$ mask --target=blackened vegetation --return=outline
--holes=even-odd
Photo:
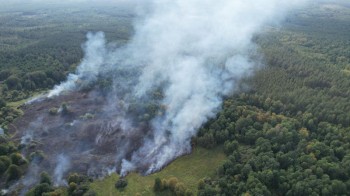
[[[99,92],[94,90],[87,92],[72,92],[61,96],[24,106],[25,114],[14,123],[16,135],[13,137],[20,142],[26,135],[30,135],[31,140],[22,143],[22,153],[27,156],[35,153],[42,152],[44,157],[37,163],[50,172],[56,167],[56,157],[61,154],[67,154],[70,158],[72,162],[69,171],[73,171],[87,174],[93,176],[101,176],[107,173],[104,169],[118,167],[122,158],[129,158],[130,154],[140,146],[143,138],[149,132],[149,124],[145,121],[125,121],[123,114],[122,103],[116,103],[113,105],[106,105],[108,102],[107,98],[102,96]]]

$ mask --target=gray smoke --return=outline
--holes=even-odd
[[[35,121],[31,122],[28,127],[24,132],[22,137],[21,138],[20,144],[23,145],[27,145],[31,143],[35,139],[34,137],[34,133],[36,130],[37,126],[43,123],[43,121],[42,117],[40,117]]]
[[[66,173],[70,168],[70,162],[69,157],[64,154],[60,154],[57,158],[57,165],[54,170],[54,182],[55,186],[59,186],[66,185],[67,183],[65,179],[64,180],[64,176]]]
[[[28,192],[29,188],[30,187],[35,184],[39,182],[40,169],[39,166],[33,163],[32,162],[29,166],[28,171],[29,171],[27,175],[22,179],[21,183],[17,183],[22,185],[20,186],[24,187],[23,188],[20,193],[20,195],[24,195]],[[10,188],[15,190],[17,189],[17,185],[15,185]],[[13,191],[12,189],[11,191]]]
[[[48,96],[53,97],[65,91],[76,90],[95,81],[99,78],[122,69],[135,70],[132,78],[127,81],[114,76],[113,81],[114,89],[110,95],[111,102],[122,101],[126,104],[124,108],[128,108],[128,102],[130,98],[142,101],[152,100],[148,95],[156,89],[161,89],[164,97],[157,103],[165,109],[155,116],[151,121],[152,134],[145,137],[142,146],[129,157],[123,159],[120,173],[124,175],[131,171],[147,167],[144,172],[148,174],[158,170],[178,156],[189,153],[191,149],[190,141],[200,127],[210,118],[215,116],[221,106],[223,97],[237,90],[238,82],[244,77],[253,73],[256,63],[251,56],[255,53],[255,45],[252,41],[253,36],[261,30],[263,26],[278,23],[289,10],[306,2],[306,0],[222,0],[165,0],[159,1],[151,0],[138,7],[138,17],[135,23],[135,34],[127,45],[113,50],[107,46],[103,33],[88,34],[88,40],[84,47],[85,57],[75,74],[70,74],[67,81],[55,87]],[[131,91],[121,93],[120,87]]]
[[[59,85],[55,86],[53,90],[51,90],[47,96],[50,97],[56,96],[63,91],[76,90],[78,81],[85,82],[92,82],[96,80],[97,75],[100,71],[103,64],[106,52],[105,44],[106,44],[104,33],[100,32],[95,34],[90,33],[86,35],[88,40],[83,47],[85,56],[81,63],[77,69],[75,74],[69,74],[67,81]]]

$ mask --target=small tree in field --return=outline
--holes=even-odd
[[[123,179],[119,179],[116,183],[115,186],[115,188],[120,189],[124,189],[127,185],[127,183],[128,185],[127,180]]]
[[[17,165],[11,164],[13,165],[10,165],[7,171],[8,178],[7,179],[8,183],[10,181],[19,179],[21,177],[22,173],[21,169]]]
[[[155,192],[157,192],[163,190],[163,186],[162,182],[160,178],[156,178],[155,180],[154,187],[153,188]]]

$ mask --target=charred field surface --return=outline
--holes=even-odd
[[[86,174],[93,177],[103,176],[110,171],[118,171],[118,167],[121,163],[122,159],[128,159],[134,151],[141,146],[143,138],[148,133],[149,127],[146,123],[135,123],[123,120],[121,111],[122,103],[118,103],[110,104],[106,97],[102,96],[96,91],[88,92],[72,92],[53,98],[48,98],[21,106],[25,114],[16,120],[10,127],[14,140],[21,144],[22,152],[25,156],[30,157],[32,164],[39,166],[40,170],[49,172],[56,176],[59,172],[62,176],[70,172],[77,172]],[[62,166],[59,159],[63,156],[68,159],[69,164],[64,164],[65,169],[59,171]],[[107,110],[109,116],[105,115]]]

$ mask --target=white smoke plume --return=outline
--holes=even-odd
[[[135,90],[137,96],[142,97],[147,92],[160,85],[165,83],[163,104],[166,108],[165,114],[153,120],[154,138],[147,140],[142,148],[128,161],[124,160],[121,173],[124,174],[133,169],[143,162],[150,161],[150,166],[146,173],[150,173],[158,170],[174,158],[190,151],[190,141],[202,124],[215,115],[221,105],[222,97],[235,90],[236,82],[248,74],[252,73],[254,63],[250,58],[254,45],[251,40],[254,35],[260,30],[262,26],[280,20],[287,9],[299,3],[295,1],[265,0],[238,0],[234,1],[222,0],[215,1],[205,0],[154,1],[151,6],[151,11],[136,29],[137,34],[130,45],[134,48],[142,48],[134,51],[138,57],[145,61],[143,71]]]
[[[84,50],[85,56],[81,63],[74,74],[69,74],[66,82],[64,82],[59,85],[55,86],[53,90],[52,89],[46,97],[51,97],[59,95],[63,91],[67,91],[74,90],[79,85],[85,85],[77,83],[86,81],[91,82],[95,81],[98,74],[103,65],[106,52],[105,44],[106,44],[105,38],[103,32],[99,32],[95,34],[88,33],[87,36],[88,41],[84,44],[83,48]]]
[[[31,143],[35,139],[34,137],[34,133],[38,124],[42,124],[43,122],[43,120],[40,116],[36,121],[31,122],[28,127],[24,132],[23,137],[22,135],[20,144],[25,145],[27,145]]]
[[[54,182],[55,186],[60,186],[65,185],[67,184],[65,180],[64,181],[64,176],[66,173],[70,168],[70,162],[69,157],[64,154],[59,154],[57,158],[57,164],[54,171]]]
[[[263,26],[279,22],[288,11],[306,2],[302,0],[164,0],[149,0],[138,7],[138,17],[135,23],[135,34],[127,45],[115,50],[106,49],[106,43],[103,33],[89,34],[85,49],[85,57],[75,73],[68,76],[68,80],[55,88],[49,93],[49,97],[57,95],[64,91],[77,89],[81,82],[86,82],[94,81],[99,76],[122,67],[133,67],[141,70],[141,74],[137,74],[136,85],[127,86],[131,89],[131,96],[140,100],[148,100],[147,94],[157,88],[161,88],[164,96],[160,103],[165,109],[164,113],[157,116],[151,121],[153,132],[151,137],[145,137],[143,145],[128,159],[123,160],[121,168],[122,175],[146,166],[146,174],[156,171],[175,158],[191,151],[190,141],[202,124],[216,115],[221,106],[223,96],[228,95],[237,89],[238,81],[252,72],[256,64],[252,58],[255,46],[251,38],[261,30]],[[114,77],[114,85],[117,86],[122,82]]]

